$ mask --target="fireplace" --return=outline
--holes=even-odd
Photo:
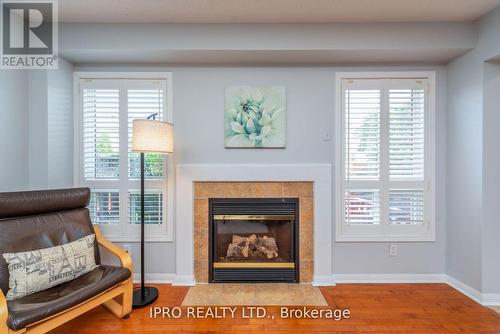
[[[299,283],[299,278],[299,198],[209,198],[209,282],[213,283],[222,282],[284,282]]]

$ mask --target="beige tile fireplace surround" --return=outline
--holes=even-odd
[[[299,238],[300,268],[300,283],[310,283],[312,279],[314,265],[313,261],[313,211],[313,182],[194,182],[194,273],[196,282],[203,283],[208,283],[208,198],[280,198],[284,197],[299,198]]]

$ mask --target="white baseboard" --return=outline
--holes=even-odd
[[[445,275],[439,274],[335,274],[331,276],[335,283],[445,283]]]
[[[335,286],[336,284],[336,283],[331,275],[323,276],[314,275],[312,283],[312,286]]]
[[[174,282],[176,275],[173,273],[146,273],[145,278],[145,282],[151,284],[170,284]],[[134,279],[134,283],[140,283],[140,279],[141,279],[140,273],[134,273],[133,277]]]
[[[500,294],[492,293],[485,293],[483,294],[482,295],[482,305],[487,306],[500,306]]]
[[[174,280],[172,284],[175,286],[195,286],[195,280],[193,275],[187,275],[181,276],[183,275],[177,275]]]
[[[195,284],[194,278],[191,276],[181,276],[174,273],[146,273],[145,278],[145,282],[151,284],[171,284],[174,286],[194,286]],[[140,283],[140,273],[134,273],[133,278],[134,276],[134,283]]]
[[[446,282],[447,284],[468,297],[472,299],[478,303],[483,304],[482,301],[482,293],[472,287],[458,280],[451,276],[447,275],[446,276]]]
[[[171,284],[175,286],[194,286],[195,284],[194,280],[192,276],[181,276],[174,273],[146,273],[145,278],[145,282],[151,284]],[[134,279],[134,283],[140,283],[140,273],[134,273],[133,277]]]
[[[446,274],[446,283],[458,291],[480,304],[484,306],[500,306],[500,294],[492,293],[483,293],[464,283]]]

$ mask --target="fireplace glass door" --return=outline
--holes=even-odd
[[[280,198],[258,199],[234,198],[236,199],[209,199],[209,282],[299,282],[299,253],[298,224],[299,210],[297,198]]]
[[[216,242],[215,248],[214,261],[214,267],[235,266],[239,265],[249,267],[253,264],[256,266],[283,267],[287,265],[292,268],[294,263],[292,256],[294,247],[293,242],[294,238],[292,225],[294,217],[285,215],[281,216],[264,215],[260,216],[238,215],[218,215],[214,217],[215,240]]]

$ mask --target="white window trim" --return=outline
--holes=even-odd
[[[337,72],[335,78],[335,143],[334,147],[335,165],[335,194],[336,242],[432,242],[436,240],[436,216],[435,212],[436,202],[436,160],[435,156],[436,148],[436,72],[430,71],[406,72],[393,71],[389,72]],[[345,79],[427,79],[429,83],[428,96],[428,108],[425,123],[425,131],[426,139],[431,144],[426,146],[425,157],[425,181],[429,195],[425,200],[425,212],[426,228],[419,231],[412,230],[408,233],[394,235],[377,233],[365,233],[361,234],[349,233],[345,232],[344,191],[343,173],[344,165],[344,158],[342,148],[342,137],[344,133],[342,129],[343,96],[341,82]]]
[[[173,123],[172,76],[172,72],[74,72],[73,79],[73,102],[74,124],[74,155],[73,159],[74,171],[74,186],[81,186],[82,174],[80,160],[81,151],[82,117],[79,84],[80,80],[85,79],[139,79],[152,80],[157,79],[166,80],[166,96],[167,100],[164,120]],[[175,216],[174,212],[175,208],[175,180],[174,155],[166,155],[166,162],[167,168],[166,211],[164,228],[161,233],[153,232],[148,232],[148,227],[146,224],[145,242],[173,242],[173,229]],[[123,232],[119,235],[107,233],[103,229],[103,232],[109,240],[116,242],[140,242],[140,235],[123,234]]]

